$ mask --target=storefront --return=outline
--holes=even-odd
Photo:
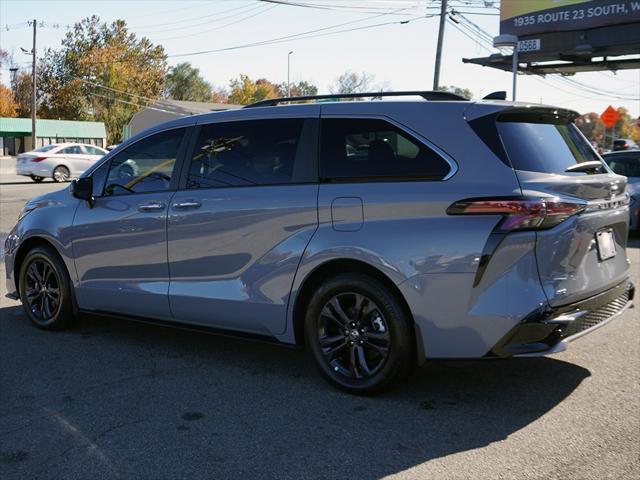
[[[71,142],[85,143],[102,147],[106,147],[106,130],[103,122],[93,122],[60,120],[38,119],[36,125],[36,147],[54,143]],[[0,118],[0,155],[16,155],[35,148],[32,141],[31,128],[32,122],[30,118]]]

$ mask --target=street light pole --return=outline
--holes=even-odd
[[[295,52],[289,50],[287,58],[287,96],[289,97],[291,96],[290,89],[290,59],[291,55]]]
[[[502,34],[494,37],[493,42],[493,46],[497,48],[502,47],[510,47],[513,49],[512,58],[512,71],[513,75],[512,86],[512,101],[516,101],[516,87],[518,67],[518,56],[519,52],[518,41],[518,37],[514,35],[508,34]]]

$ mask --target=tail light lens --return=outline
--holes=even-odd
[[[494,199],[471,199],[456,202],[446,209],[448,215],[500,215],[504,217],[497,229],[502,231],[548,229],[554,227],[568,218],[581,212],[587,207],[584,203],[561,201],[557,199],[551,199],[498,198]]]
[[[40,162],[47,159],[45,158],[47,157],[36,157],[31,159],[32,162]]]

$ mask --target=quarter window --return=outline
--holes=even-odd
[[[305,119],[271,119],[267,120],[254,120],[202,125],[191,161],[187,184],[187,188],[201,188],[285,184],[299,181],[300,176],[298,172],[301,162],[297,157],[301,157],[300,139]]]
[[[321,150],[321,177],[325,179],[389,179],[416,178],[428,180],[440,180],[448,174],[451,167],[441,156],[408,134],[388,122],[378,119],[346,119],[326,119],[322,121]]]
[[[162,191],[169,190],[180,145],[186,129],[182,128],[156,134],[146,138],[126,148],[111,160],[104,195],[120,195],[130,193],[138,193]]]

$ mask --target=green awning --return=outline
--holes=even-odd
[[[79,138],[106,138],[106,130],[103,122],[98,122],[61,120],[41,119],[36,119],[36,133],[38,137]],[[22,136],[31,134],[31,118],[0,118],[0,136]]]

